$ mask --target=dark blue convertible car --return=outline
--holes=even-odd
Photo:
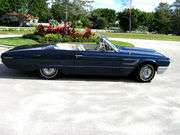
[[[38,71],[40,75],[44,78],[49,79],[53,79],[63,74],[100,75],[113,75],[124,76],[133,75],[138,81],[145,82],[150,82],[153,78],[156,72],[161,73],[165,71],[170,63],[170,59],[159,53],[154,50],[149,49],[125,47],[116,46],[109,41],[105,36],[99,35],[99,42],[95,45],[86,45],[64,44],[54,44],[48,45],[44,44],[38,45],[27,45],[16,47],[2,54],[2,61],[7,67],[19,70],[32,71]]]

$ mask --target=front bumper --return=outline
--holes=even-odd
[[[159,66],[157,70],[158,75],[159,74],[163,74],[167,69],[168,71],[168,67],[166,66]]]

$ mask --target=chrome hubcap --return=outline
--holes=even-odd
[[[52,68],[43,68],[42,71],[46,76],[51,76],[55,74],[56,73],[56,69]]]
[[[154,69],[153,68],[151,65],[145,65],[145,66],[141,68],[140,75],[143,80],[150,80],[153,76]]]

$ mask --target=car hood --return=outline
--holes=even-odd
[[[161,54],[156,51],[157,50],[143,48],[131,47],[119,47],[119,52],[126,52],[132,55],[136,55],[149,56],[163,57],[165,56]]]
[[[33,45],[24,45],[16,47],[15,47],[12,49],[8,51],[13,51],[26,50],[40,50],[48,48],[51,48],[52,45],[46,44],[37,44]]]

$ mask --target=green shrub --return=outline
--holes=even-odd
[[[8,30],[9,32],[13,32],[18,31],[17,28],[9,28]]]
[[[33,34],[27,34],[22,37],[27,38],[39,41],[40,42],[44,42],[45,41],[45,37],[39,35]]]
[[[37,24],[30,24],[25,27],[37,27],[39,25]]]
[[[59,34],[54,34],[50,33],[52,34],[46,34],[45,36],[34,34],[27,34],[22,37],[27,38],[35,40],[41,42],[50,42],[54,43],[63,42],[97,42],[97,36],[94,35],[89,37],[90,38],[83,37],[82,35],[80,36],[74,37],[74,38],[70,35],[63,37]]]
[[[70,37],[68,36],[64,36],[66,37],[63,37],[61,42],[68,42],[74,40]]]
[[[29,29],[19,28],[21,29],[17,28],[1,28],[0,31],[4,31],[13,32],[24,32],[28,31],[33,32],[36,30],[34,29]]]
[[[86,17],[81,17],[82,26],[85,27],[92,27],[92,22]]]
[[[102,29],[109,27],[108,26],[108,20],[107,19],[103,17],[99,17],[93,25],[93,28]]]
[[[61,42],[62,40],[62,36],[59,34],[46,34],[45,37],[45,41],[57,42]]]

